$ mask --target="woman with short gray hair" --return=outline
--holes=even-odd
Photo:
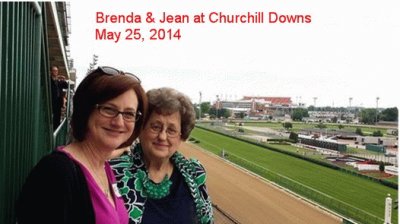
[[[117,182],[126,206],[130,215],[130,223],[213,223],[213,215],[211,201],[205,185],[206,175],[204,168],[197,160],[187,159],[177,151],[181,143],[187,139],[195,125],[195,111],[189,98],[181,92],[171,88],[160,88],[147,91],[148,104],[148,116],[144,119],[143,128],[139,137],[140,143],[135,146],[131,155],[124,155],[111,162],[117,178]]]
[[[174,89],[165,87],[166,88],[153,89],[147,92],[147,95],[149,99],[149,110],[150,114],[154,111],[160,114],[171,114],[175,112],[179,111],[181,119],[181,139],[186,141],[195,125],[195,112],[192,104],[189,98],[185,95],[181,93]],[[147,119],[145,123],[149,120]]]

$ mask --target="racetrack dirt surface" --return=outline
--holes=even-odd
[[[201,150],[197,146],[190,143],[183,143],[179,151],[187,157],[192,157],[198,159],[203,165],[207,172],[207,187],[213,203],[240,223],[247,223],[251,224],[260,223],[286,224],[290,223],[297,224],[336,224],[341,223],[341,219],[301,199],[289,194],[289,193],[270,184],[253,175],[247,173],[224,161],[216,156],[212,155]],[[216,223],[224,223],[218,221],[216,216]]]

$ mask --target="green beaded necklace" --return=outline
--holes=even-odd
[[[139,143],[135,148],[134,154],[127,159],[132,161],[126,163],[126,169],[129,169],[124,174],[127,179],[124,182],[126,188],[128,179],[133,178],[134,180],[134,190],[138,192],[141,197],[147,198],[160,199],[170,194],[169,189],[172,183],[166,176],[161,183],[155,184],[149,179],[147,173],[140,168],[144,166],[142,158],[142,149]],[[174,167],[181,173],[185,180],[185,181],[189,188],[194,200],[196,209],[196,215],[200,223],[213,223],[213,219],[211,202],[203,200],[199,188],[199,184],[203,184],[204,180],[200,181],[196,175],[195,160],[186,160],[183,155],[177,152],[170,158],[174,162]],[[135,167],[136,171],[133,174],[130,172],[131,166]],[[126,191],[122,196],[126,197],[127,193]],[[204,177],[205,173],[202,174]]]
[[[157,184],[156,184],[152,181],[149,179],[148,174],[144,171],[140,169],[139,168],[135,174],[135,175],[138,181],[142,184],[142,188],[141,190],[143,195],[147,196],[148,198],[155,199],[160,199],[166,197],[170,192],[170,186],[172,185],[172,181],[169,180],[168,176],[167,174],[161,182]]]

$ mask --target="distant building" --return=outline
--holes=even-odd
[[[393,147],[397,148],[398,140],[393,138],[380,137],[368,136],[358,136],[356,139],[357,143],[363,145],[371,144],[380,145],[388,147]]]
[[[232,112],[232,116],[236,115],[240,113],[245,113],[247,116],[252,117],[265,118],[269,116],[278,117],[285,117],[285,115],[290,114],[294,106],[290,97],[259,97],[245,96],[239,100],[233,100],[229,101],[225,100],[222,101],[218,100],[214,103],[213,107],[220,109],[224,108],[229,110]]]
[[[352,122],[355,120],[355,114],[348,112],[325,111],[308,111],[309,116],[308,118],[304,118],[304,121],[315,122],[331,122],[336,118],[337,123],[347,123],[347,121]]]

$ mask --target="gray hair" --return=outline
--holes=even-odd
[[[147,118],[143,124],[146,125],[150,116],[154,112],[160,114],[167,115],[172,114],[179,111],[181,119],[181,139],[185,140],[189,137],[190,133],[194,127],[195,123],[195,112],[192,104],[188,96],[172,88],[164,87],[163,88],[153,89],[147,91],[148,103],[149,103],[148,110],[148,114]]]

